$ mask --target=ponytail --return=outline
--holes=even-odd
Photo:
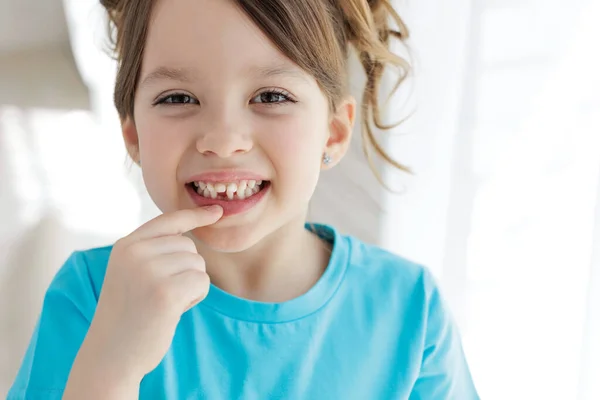
[[[410,70],[408,61],[390,51],[389,47],[391,37],[404,42],[409,36],[408,29],[388,0],[338,0],[338,6],[343,15],[345,22],[346,39],[356,50],[367,79],[363,93],[361,113],[362,119],[362,126],[363,150],[372,169],[383,184],[383,179],[375,167],[373,161],[370,147],[387,163],[400,170],[408,173],[412,173],[411,169],[395,160],[388,154],[377,140],[372,129],[372,125],[381,130],[389,130],[398,126],[402,121],[389,125],[383,124],[379,100],[379,92],[381,88],[381,81],[386,65],[394,67],[399,71],[399,77],[391,93],[392,95],[407,77]],[[390,28],[389,24],[390,18],[396,26],[397,30]]]
[[[124,0],[100,0],[100,4],[105,8],[108,18],[108,29],[110,45],[111,46],[110,51],[114,58],[118,58],[120,53],[120,31],[122,24],[122,19],[124,4]]]

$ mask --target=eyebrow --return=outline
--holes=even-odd
[[[160,66],[155,69],[144,77],[140,84],[140,88],[151,85],[156,82],[164,80],[170,80],[185,83],[190,83],[194,74],[191,69]],[[257,67],[253,67],[248,70],[250,75],[258,77],[267,78],[279,76],[285,76],[301,80],[308,82],[307,78],[301,70],[281,64],[275,65]]]
[[[257,76],[266,78],[280,76],[285,76],[302,80],[307,81],[306,75],[300,70],[296,68],[290,67],[283,64],[278,64],[280,65],[275,65],[259,67],[254,67],[249,70],[249,74]]]
[[[172,80],[181,82],[188,83],[192,81],[192,71],[184,68],[174,68],[170,67],[160,66],[155,69],[151,72],[144,78],[140,84],[140,87],[147,86],[152,84],[158,81],[165,80]]]

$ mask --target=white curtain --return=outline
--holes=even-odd
[[[403,137],[391,141],[397,155],[415,166],[417,178],[392,180],[406,183],[408,193],[401,197],[390,195],[386,247],[426,263],[436,272],[462,329],[465,345],[476,382],[484,399],[600,399],[599,383],[600,291],[600,216],[600,53],[598,49],[600,9],[599,0],[508,1],[502,2],[477,0],[458,2],[426,1],[405,4],[413,31],[412,47],[417,55],[416,88],[418,106],[415,124],[399,130]]]

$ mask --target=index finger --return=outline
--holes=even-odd
[[[219,206],[214,205],[206,207],[180,210],[171,213],[163,214],[145,223],[129,236],[135,239],[142,240],[163,236],[180,235],[196,228],[213,224],[219,220],[223,213],[223,209]]]

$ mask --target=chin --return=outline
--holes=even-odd
[[[260,232],[254,224],[231,226],[219,226],[218,222],[216,225],[198,228],[190,232],[196,240],[215,251],[223,253],[237,253],[242,252],[251,248],[261,241],[264,236]]]

